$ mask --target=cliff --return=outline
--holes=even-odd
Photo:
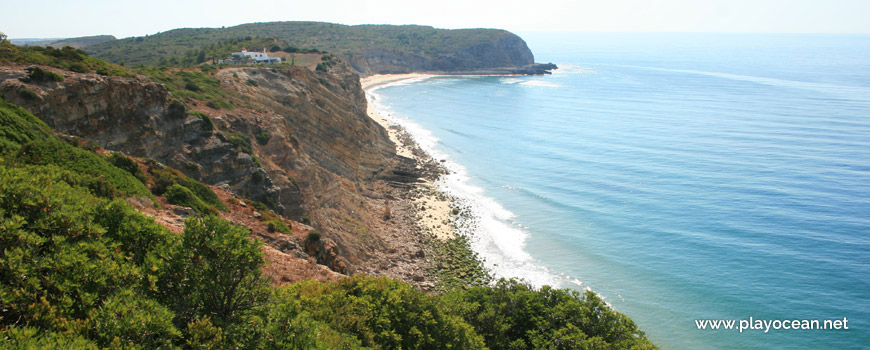
[[[394,204],[390,219],[382,215],[390,200],[403,196],[406,191],[387,185],[396,181],[415,181],[414,164],[397,156],[385,130],[366,116],[366,102],[357,75],[346,65],[337,60],[327,72],[315,72],[302,68],[230,68],[213,73],[220,89],[231,96],[232,109],[214,109],[202,100],[175,97],[165,85],[156,83],[143,76],[128,78],[76,73],[48,68],[65,77],[62,82],[21,82],[27,74],[23,66],[0,67],[0,93],[7,100],[25,108],[57,131],[90,140],[107,149],[157,161],[182,171],[189,177],[226,189],[241,197],[264,203],[281,215],[308,224],[321,233],[324,239],[303,242],[306,253],[336,272],[351,274],[358,270],[384,274],[415,283],[432,283],[417,278],[425,273],[425,265],[412,262],[417,253],[426,249],[421,239],[414,236],[412,208]],[[396,177],[397,169],[410,176]]]
[[[549,64],[536,64],[532,53],[526,44],[519,36],[505,31],[492,40],[475,43],[456,51],[450,52],[442,52],[429,56],[417,53],[379,47],[373,47],[362,49],[344,51],[342,55],[354,69],[364,76],[375,74],[389,74],[419,72],[428,72],[444,74],[549,74],[548,70],[556,69],[555,65]]]

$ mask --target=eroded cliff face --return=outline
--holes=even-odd
[[[385,130],[366,115],[366,101],[357,75],[342,62],[324,73],[301,68],[230,68],[214,73],[222,88],[233,93],[233,110],[214,110],[201,101],[190,100],[182,104],[170,94],[166,87],[144,78],[123,78],[55,71],[65,76],[65,81],[36,84],[19,81],[26,73],[23,67],[0,67],[0,93],[9,101],[23,106],[57,131],[91,140],[106,148],[139,157],[151,158],[180,170],[192,178],[227,189],[241,197],[265,203],[285,217],[308,223],[323,235],[321,241],[306,241],[305,252],[336,272],[349,274],[359,270],[385,274],[412,282],[410,277],[425,273],[419,264],[401,270],[383,271],[408,262],[408,257],[424,248],[422,240],[408,239],[396,240],[396,220],[410,220],[397,215],[410,208],[392,207],[392,217],[382,215],[391,200],[404,194],[388,182],[395,183],[395,169],[414,169],[415,165],[397,156]],[[250,140],[250,149],[239,145],[239,136]],[[415,181],[414,176],[404,176],[402,181]],[[269,134],[257,141],[256,134]],[[23,94],[20,90],[29,90],[35,94]]]
[[[375,48],[359,50],[341,56],[357,71],[362,75],[422,72],[434,72],[445,74],[545,74],[556,66],[549,64],[535,64],[533,54],[524,41],[519,36],[506,32],[493,41],[478,43],[453,53],[447,54],[441,54],[431,58],[423,55],[402,51]]]

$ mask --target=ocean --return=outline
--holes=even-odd
[[[553,62],[561,67],[550,76],[429,77],[382,86],[370,92],[382,115],[404,126],[427,152],[445,163],[451,172],[438,185],[474,213],[465,232],[496,277],[521,277],[533,284],[593,290],[635,321],[662,349],[859,349],[870,345],[870,52],[870,36],[853,35],[532,33],[523,35],[539,62]],[[848,330],[700,330],[695,320],[748,320],[848,320]]]

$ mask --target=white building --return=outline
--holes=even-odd
[[[236,62],[243,63],[249,59],[255,63],[260,64],[276,64],[281,62],[281,59],[277,57],[271,57],[266,53],[266,49],[264,47],[263,52],[250,52],[243,48],[241,52],[232,53],[233,61],[238,61]]]

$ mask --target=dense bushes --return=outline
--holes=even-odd
[[[160,256],[174,243],[173,236],[120,201],[110,204],[64,182],[57,182],[50,175],[23,169],[10,169],[0,165],[0,213],[4,219],[0,231],[0,243],[4,248],[0,256],[0,303],[5,306],[0,310],[0,323],[6,326],[16,324],[61,333],[73,333],[90,338],[102,346],[139,344],[151,349],[171,344],[172,339],[180,335],[171,322],[173,313],[156,301],[145,297],[146,292],[154,288],[146,281],[158,281],[157,269],[143,268],[149,265],[160,266],[155,260],[166,260]],[[14,338],[28,329],[14,329],[5,336]],[[57,341],[52,337],[47,337],[46,344]],[[71,342],[86,343],[70,338]]]
[[[351,334],[360,340],[363,346],[391,349],[443,349],[447,348],[464,349],[478,349],[484,347],[483,341],[465,321],[453,314],[447,312],[437,297],[424,294],[409,285],[384,277],[369,277],[355,276],[332,283],[322,283],[310,281],[295,284],[278,292],[278,302],[295,305],[299,312],[309,313],[314,319],[325,323],[340,332]]]
[[[0,98],[0,154],[11,153],[20,149],[21,145],[34,140],[38,140],[53,137],[50,128],[40,120],[22,108],[6,101]]]
[[[588,291],[582,294],[576,291],[564,289],[556,289],[546,286],[538,290],[523,282],[501,279],[493,286],[455,290],[444,297],[447,305],[471,324],[485,339],[487,346],[496,349],[582,349],[591,348],[618,349],[655,349],[630,319],[610,308],[594,292]]]
[[[147,179],[138,164],[134,160],[121,154],[116,152],[112,154],[107,158],[109,162],[116,167],[126,171],[138,179],[143,182]]]
[[[55,165],[63,169],[97,179],[104,179],[107,184],[112,186],[120,193],[127,196],[141,196],[154,199],[151,193],[143,183],[131,174],[114,166],[103,157],[83,149],[78,148],[54,138],[47,138],[39,140],[32,141],[23,145],[11,160],[27,164],[40,165]]]
[[[0,287],[0,318],[4,323],[20,319],[26,320],[29,325],[58,330],[80,330],[87,325],[76,321],[86,318],[90,310],[100,306],[103,300],[117,290],[134,287],[142,276],[139,270],[125,261],[124,254],[117,253],[118,242],[104,239],[105,229],[92,222],[99,200],[63,182],[55,182],[50,176],[30,171],[0,167],[0,214],[4,219],[0,231],[0,246],[4,247],[0,260],[0,274],[4,283]]]
[[[220,321],[224,331],[239,339],[251,331],[244,329],[250,315],[269,295],[259,269],[262,259],[259,243],[248,239],[247,230],[234,226],[216,217],[190,218],[182,236],[173,235],[120,200],[111,202],[90,195],[87,191],[56,180],[38,168],[12,169],[0,165],[0,215],[3,219],[0,229],[0,305],[0,338],[11,339],[20,346],[76,343],[84,346],[92,343],[110,347],[167,348],[184,340],[188,323],[211,316]],[[33,328],[65,335],[60,337],[49,335],[36,340],[25,337]]]

